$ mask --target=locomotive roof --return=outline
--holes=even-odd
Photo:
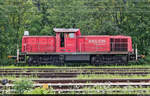
[[[83,35],[79,37],[108,37],[119,38],[123,37],[124,38],[130,38],[130,36],[120,35]]]
[[[71,29],[59,28],[54,28],[53,30],[56,32],[76,32],[80,29],[69,28]]]

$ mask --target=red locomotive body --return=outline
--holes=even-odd
[[[55,37],[53,36],[23,36],[22,41],[22,52],[55,52],[56,48],[55,47]]]
[[[64,64],[64,62],[89,62],[92,64],[97,65],[111,63],[119,64],[120,63],[126,63],[129,61],[135,60],[138,58],[137,57],[134,50],[133,52],[132,45],[132,41],[130,36],[120,36],[122,35],[114,36],[105,36],[107,35],[96,36],[90,35],[86,36],[82,36],[80,32],[80,29],[65,29],[55,28],[54,31],[56,32],[56,36],[23,36],[22,41],[22,51],[21,53],[17,55],[18,61],[18,62],[22,61],[26,63],[33,64],[60,64]]]
[[[78,44],[77,42],[78,46],[79,47],[77,47],[80,53],[81,52],[110,52],[110,36],[81,36],[79,39]],[[83,39],[81,43],[80,41],[81,37]]]

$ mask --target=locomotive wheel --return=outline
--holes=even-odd
[[[96,59],[94,65],[97,66],[99,65],[100,61],[99,59]]]
[[[128,60],[127,56],[123,56],[122,59],[122,65],[127,65],[128,64]]]
[[[53,57],[53,64],[55,65],[59,65],[59,58],[57,57]]]
[[[29,57],[28,61],[28,65],[31,66],[36,66],[40,65],[40,62],[38,57]]]
[[[57,56],[54,56],[52,60],[52,64],[57,66],[61,66],[64,65],[64,57],[60,56],[61,57]]]
[[[100,58],[95,56],[94,55],[91,59],[91,64],[95,66],[99,66],[100,64]]]
[[[33,65],[32,64],[32,58],[30,56],[27,61],[29,66]]]
[[[127,64],[128,63],[127,56],[120,56],[122,57],[117,57],[117,60],[115,60],[116,64],[116,65],[120,65],[123,66]]]
[[[128,63],[127,56],[94,56],[92,57],[91,58],[91,64],[95,66],[104,65],[117,65],[115,66],[120,65],[124,65]]]

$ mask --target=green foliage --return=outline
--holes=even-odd
[[[150,56],[146,56],[143,61],[145,61],[145,63],[149,64],[150,60]]]
[[[26,91],[31,90],[33,87],[33,82],[31,80],[25,79],[18,79],[20,80],[16,80],[14,83],[13,90],[14,88],[15,93],[19,94],[23,94],[25,90]]]
[[[54,94],[53,89],[51,88],[47,90],[48,89],[41,88],[39,87],[32,90],[23,92],[25,93],[23,94]]]
[[[24,0],[26,1],[20,0],[1,0],[0,3],[0,42],[0,55],[1,63],[5,64],[9,63],[4,61],[7,57],[7,56],[11,54],[16,55],[16,49],[18,44],[21,50],[21,41],[23,34],[24,30],[29,30],[30,35],[56,35],[53,31],[53,27],[62,28],[80,28],[83,35],[128,35],[132,37],[134,43],[136,43],[138,47],[139,53],[145,55],[150,55],[150,42],[149,44],[150,38],[150,17],[149,19],[150,11],[149,13],[150,7],[149,8],[150,0],[142,0],[137,2],[136,0]]]

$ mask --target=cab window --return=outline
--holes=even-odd
[[[75,33],[69,33],[69,38],[75,38]]]

